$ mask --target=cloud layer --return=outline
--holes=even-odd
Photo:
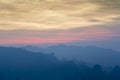
[[[100,25],[107,24],[112,22],[115,23],[119,23],[120,19],[120,0],[80,0],[0,0],[0,30],[53,30],[58,29],[56,30],[63,29],[68,29],[93,26],[96,25]]]

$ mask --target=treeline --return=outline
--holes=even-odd
[[[43,67],[36,67],[26,68],[28,67],[24,68],[26,67],[20,68],[6,68],[3,70],[1,70],[0,75],[0,80],[120,80],[120,67],[118,66],[116,66],[110,69],[104,69],[98,64],[97,64],[92,67],[82,64],[82,65],[77,63],[77,64],[72,61],[64,61],[66,62],[62,62],[58,64],[57,63],[55,64],[49,64]]]

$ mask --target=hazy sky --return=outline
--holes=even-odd
[[[113,40],[113,38],[117,39],[120,43],[120,0],[0,0],[0,44],[31,44],[52,43],[60,43],[83,42],[88,41],[86,42],[93,41],[108,41]]]

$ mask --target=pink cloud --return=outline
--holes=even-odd
[[[49,43],[65,43],[74,42],[78,41],[76,42],[83,41],[91,41],[106,40],[112,37],[117,36],[117,34],[116,33],[111,31],[107,29],[95,28],[88,28],[84,29],[83,30],[81,29],[77,31],[72,30],[60,31],[23,31],[25,30],[21,31],[0,31],[0,44],[42,44],[46,43],[44,44]]]
[[[28,38],[24,37],[23,38],[19,38],[9,39],[10,40],[6,39],[0,39],[0,44],[38,44],[51,43],[62,43],[71,42],[76,40],[78,39],[72,38],[41,38],[27,37]]]

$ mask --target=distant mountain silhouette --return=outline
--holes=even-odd
[[[25,46],[21,48],[25,49],[29,51],[36,52],[40,52],[49,53],[46,51],[47,50],[36,46],[27,45],[29,46]]]
[[[52,51],[55,55],[56,56],[60,59],[72,60],[75,59],[83,61],[88,63],[95,64],[108,65],[106,66],[111,65],[120,65],[119,60],[120,62],[120,52],[112,50],[113,49],[109,49],[101,48],[93,46],[84,47],[70,46],[62,45],[58,45],[56,46],[52,46],[45,49],[39,48],[40,47],[35,48],[35,47],[31,49],[32,48],[27,47],[23,47],[26,49],[34,52],[40,52],[38,51],[43,52],[41,51],[48,53],[52,53]],[[38,50],[35,50],[36,49]]]

